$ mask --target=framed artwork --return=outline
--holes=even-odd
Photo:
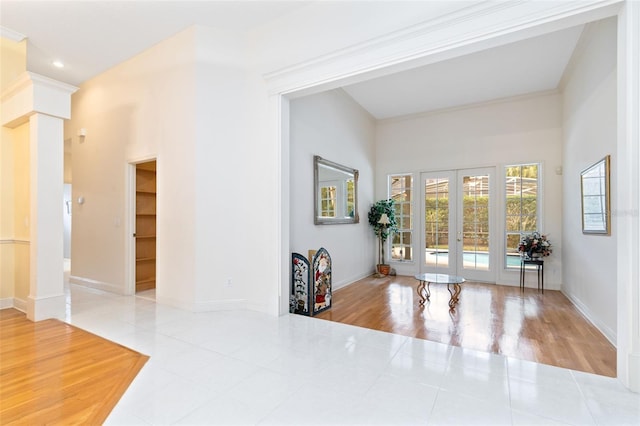
[[[611,210],[610,205],[610,156],[608,155],[581,172],[581,192],[582,214],[582,232],[585,234],[595,234],[610,235]]]
[[[310,276],[310,262],[302,255],[298,253],[292,253],[292,285],[290,299],[290,313],[299,314],[309,316],[311,315],[311,299]]]

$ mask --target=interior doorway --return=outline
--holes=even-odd
[[[134,232],[135,242],[135,290],[136,294],[146,293],[144,294],[154,295],[156,286],[156,203],[157,192],[156,177],[156,160],[136,164],[135,183],[136,192],[135,215],[135,228]]]
[[[422,236],[421,272],[442,273],[461,276],[476,281],[495,283],[495,259],[497,258],[494,240],[495,227],[492,222],[494,197],[494,168],[482,168],[423,173],[421,180],[424,219]]]

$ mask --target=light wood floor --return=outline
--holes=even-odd
[[[431,300],[422,309],[419,305],[416,290],[417,281],[412,277],[403,276],[378,278],[372,276],[335,291],[333,295],[331,309],[318,314],[318,318],[474,349],[571,369],[612,377],[616,377],[616,350],[602,334],[578,312],[574,306],[561,292],[546,290],[543,294],[534,289],[526,289],[523,293],[519,287],[514,287],[468,282],[463,285],[459,303],[454,312],[449,311],[448,302],[450,296],[445,285],[431,285]]]
[[[99,424],[103,422],[148,358],[129,349],[57,320],[29,321],[24,314],[14,309],[0,310],[0,425],[19,424]]]

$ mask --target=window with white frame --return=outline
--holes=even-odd
[[[506,235],[505,254],[505,266],[510,267],[520,267],[520,262],[518,250],[519,244],[523,235],[538,231],[538,217],[540,209],[540,165],[536,163],[511,165],[505,167],[505,231]]]
[[[412,204],[412,191],[413,179],[412,175],[391,175],[389,178],[389,190],[390,198],[394,200],[395,217],[398,227],[398,232],[393,235],[391,243],[391,259],[394,261],[412,261],[412,239],[413,235]]]
[[[321,217],[336,217],[337,188],[337,186],[333,185],[324,185],[319,188],[320,196],[320,201],[319,199],[320,206],[319,213]]]

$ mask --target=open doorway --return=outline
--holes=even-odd
[[[63,260],[64,282],[68,284],[68,279],[70,275],[71,265],[71,240],[73,199],[72,190],[72,139],[64,139],[63,181],[63,232]]]
[[[136,192],[135,215],[135,291],[136,295],[155,299],[156,277],[156,203],[157,189],[156,180],[156,160],[136,164],[135,183]]]
[[[72,184],[64,182],[63,193],[63,247],[64,269],[65,273],[70,272],[71,252],[71,236],[72,200]]]

